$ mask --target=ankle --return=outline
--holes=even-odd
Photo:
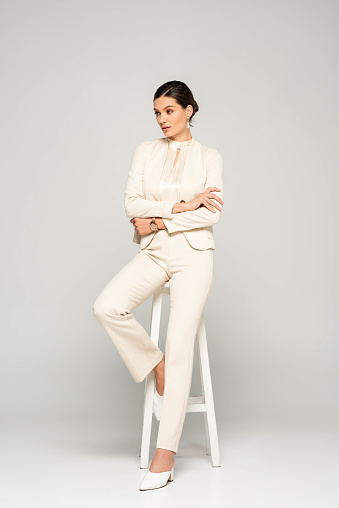
[[[162,359],[153,369],[155,375],[156,381],[156,390],[160,396],[163,396],[164,392],[164,386],[165,378],[164,380],[165,374],[165,356],[164,354]]]
[[[174,451],[166,449],[161,448],[157,448],[156,451],[156,453],[160,455],[165,456],[172,458],[174,458],[174,454],[175,456],[176,454]]]
[[[153,368],[154,373],[161,372],[164,370],[165,362],[165,355],[163,355],[163,357],[161,361]]]

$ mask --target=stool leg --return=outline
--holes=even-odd
[[[199,339],[197,339],[197,350],[199,362],[200,375],[201,385],[201,391],[202,401],[205,405],[206,407],[206,398],[205,394],[203,378],[202,365],[201,366],[202,361],[200,352],[199,343]],[[204,423],[204,427],[206,443],[206,455],[211,455],[211,449],[209,433],[207,417],[207,412],[205,411],[207,410],[203,411]]]
[[[141,438],[139,457],[140,457],[140,468],[148,468],[150,446],[152,426],[153,402],[155,383],[155,374],[152,370],[146,377],[145,382],[144,401],[143,418]],[[151,323],[151,328],[150,337],[157,346],[159,341],[162,296],[162,292],[155,292],[152,300]]]
[[[218,467],[221,465],[220,458],[217,429],[213,394],[210,369],[207,344],[206,333],[204,318],[204,313],[202,315],[198,329],[197,338],[198,353],[201,379],[202,393],[206,406],[206,411],[204,415],[207,454],[211,453],[212,467]]]
[[[148,468],[150,446],[152,426],[152,408],[154,388],[154,382],[155,376],[149,373],[146,378],[145,384],[144,399],[143,419],[141,440],[139,457],[140,455],[140,468]]]

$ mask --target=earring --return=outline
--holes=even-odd
[[[187,128],[189,128],[190,127],[189,122],[190,117],[188,115],[187,120]]]

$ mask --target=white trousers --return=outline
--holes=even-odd
[[[148,373],[162,360],[163,352],[154,344],[149,335],[132,314],[132,310],[147,299],[168,280],[170,285],[170,310],[165,349],[165,377],[163,407],[159,427],[156,447],[170,450],[177,453],[185,418],[192,377],[194,350],[194,343],[200,319],[213,285],[214,278],[213,269],[214,253],[213,249],[199,250],[192,248],[181,231],[169,234],[166,229],[157,231],[151,243],[144,249],[139,251],[115,276],[105,287],[94,303],[93,310],[94,315],[104,328],[113,342],[135,381],[142,382]]]

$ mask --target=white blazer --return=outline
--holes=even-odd
[[[172,214],[172,209],[177,201],[161,201],[159,194],[159,185],[167,151],[168,142],[167,138],[161,138],[151,141],[144,141],[137,146],[133,154],[125,191],[125,212],[129,218],[138,217],[144,218],[149,217],[162,217],[170,235],[181,230],[191,246],[197,250],[215,249],[213,226],[221,219],[221,210],[213,212],[204,206],[192,211],[188,211]],[[211,191],[223,199],[223,159],[216,149],[203,145],[194,138],[192,138],[184,165],[180,191],[179,201],[184,200],[188,202],[208,187],[218,187],[222,191]],[[145,235],[140,235],[134,232],[133,242],[140,244],[140,249],[143,249],[150,244],[156,232],[152,232]],[[222,207],[221,203],[214,201]]]

